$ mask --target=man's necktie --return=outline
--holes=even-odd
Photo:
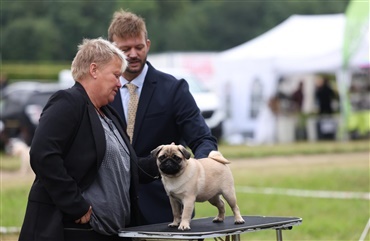
[[[134,127],[136,115],[137,108],[138,102],[138,95],[136,92],[137,86],[131,83],[128,83],[124,86],[126,86],[129,92],[130,98],[129,97],[128,112],[128,116],[127,121],[128,119],[127,128],[127,132],[130,138],[131,143],[132,143],[133,137]]]

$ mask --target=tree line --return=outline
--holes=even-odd
[[[107,37],[107,30],[115,10],[126,9],[134,12],[143,17],[146,21],[151,43],[151,53],[174,51],[221,51],[243,43],[261,34],[277,25],[293,14],[321,14],[344,13],[349,0],[311,0],[271,1],[263,0],[259,1],[245,0],[158,0],[146,1],[126,0],[92,1],[83,0],[75,1],[54,1],[50,0],[36,1],[2,0],[0,7],[1,16],[0,51],[2,61],[18,62],[63,61],[71,61],[76,52],[78,44],[85,38]]]

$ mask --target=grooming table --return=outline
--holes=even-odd
[[[149,239],[154,239],[203,240],[206,238],[211,238],[223,240],[221,237],[225,237],[225,241],[233,240],[234,241],[240,241],[240,234],[248,232],[253,232],[268,229],[275,229],[277,241],[282,241],[282,230],[292,229],[292,226],[300,225],[302,221],[302,218],[294,217],[278,217],[256,216],[243,216],[245,223],[243,224],[234,224],[234,217],[232,216],[225,217],[224,222],[218,223],[212,223],[213,218],[207,218],[193,219],[190,224],[191,228],[190,230],[182,231],[172,227],[168,227],[168,223],[163,223],[127,228],[120,230],[118,235],[121,237],[125,237]]]

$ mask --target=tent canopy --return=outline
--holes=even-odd
[[[266,60],[276,72],[282,74],[300,72],[315,72],[324,71],[335,72],[341,67],[342,61],[342,52],[345,24],[345,14],[328,14],[326,15],[293,15],[279,25],[254,39],[245,43],[225,51],[221,52],[220,56],[223,61],[243,61]],[[359,53],[354,58],[351,65],[359,65],[369,63],[369,54],[368,33],[362,42],[362,46],[359,47]]]

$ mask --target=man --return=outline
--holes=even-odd
[[[138,156],[145,157],[159,145],[172,143],[188,145],[196,158],[207,157],[211,150],[217,150],[217,140],[213,137],[200,112],[193,97],[189,91],[189,86],[184,79],[179,80],[168,74],[158,71],[147,61],[147,57],[151,43],[148,36],[144,20],[135,14],[121,10],[115,13],[108,31],[108,39],[116,44],[127,56],[128,65],[121,78],[122,88],[111,104],[120,114],[123,120],[130,126],[128,122],[130,92],[125,84],[130,83],[137,86],[135,94],[139,95],[139,99],[131,142]],[[173,218],[170,204],[161,181],[157,180],[150,184],[140,185],[139,193],[140,197],[139,205],[147,224],[166,222],[171,222]],[[129,136],[131,131],[128,129]]]

